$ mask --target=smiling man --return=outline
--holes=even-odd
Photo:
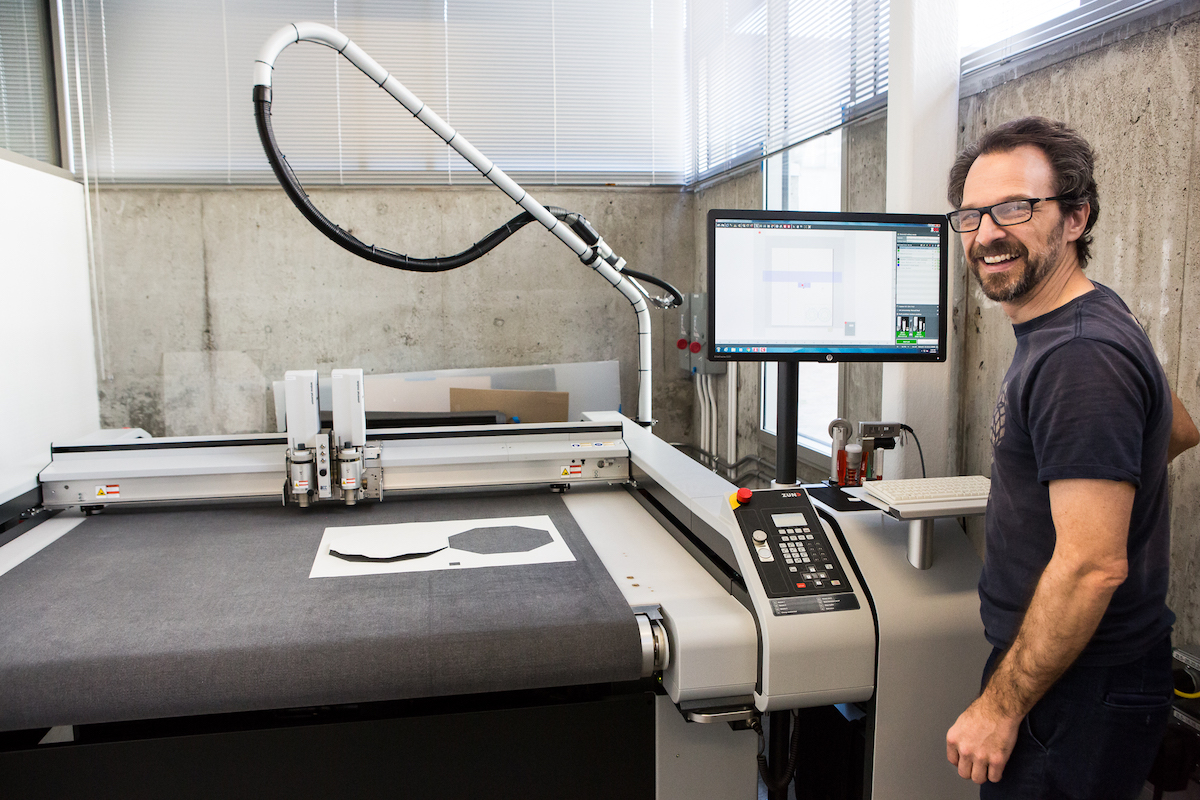
[[[947,733],[947,756],[961,776],[981,784],[982,798],[1135,798],[1141,790],[1169,717],[1172,694],[1170,631],[1175,617],[1166,605],[1169,546],[1167,464],[1175,455],[1200,441],[1200,434],[1170,388],[1147,336],[1117,294],[1084,275],[1099,207],[1092,149],[1073,129],[1043,118],[1024,118],[997,127],[958,155],[949,177],[950,224],[960,235],[968,264],[984,294],[999,303],[1015,327],[1016,351],[1001,387],[993,418],[991,494],[986,517],[986,556],[979,589],[985,633],[994,650],[984,671],[984,690]]]

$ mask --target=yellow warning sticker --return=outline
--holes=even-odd
[[[95,487],[96,491],[95,496],[98,499],[110,499],[119,497],[120,489],[118,484],[111,485],[99,485]]]

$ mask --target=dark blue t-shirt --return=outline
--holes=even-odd
[[[999,394],[992,425],[993,464],[986,520],[986,560],[980,583],[981,612],[988,641],[1006,649],[1015,637],[1037,583],[1054,550],[1056,535],[1051,515],[1048,483],[1060,479],[1104,479],[1131,483],[1136,489],[1128,541],[1128,577],[1115,593],[1096,632],[1076,663],[1107,666],[1131,661],[1169,633],[1175,617],[1165,604],[1168,583],[1169,515],[1167,492],[1167,451],[1172,421],[1172,401],[1165,375],[1148,338],[1121,299],[1108,288],[1095,283],[1096,289],[1036,319],[1013,326],[1018,346]]]

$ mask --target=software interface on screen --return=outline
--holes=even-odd
[[[716,218],[713,234],[713,348],[717,358],[750,354],[750,358],[814,353],[904,355],[937,354],[941,282],[940,223],[911,224],[892,222],[806,221]]]

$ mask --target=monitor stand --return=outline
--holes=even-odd
[[[798,484],[796,467],[798,416],[798,362],[777,362],[778,374],[776,457],[776,486],[793,486]],[[806,486],[810,495],[826,505],[838,511],[877,510],[871,504],[845,493],[837,485]]]
[[[796,464],[797,454],[798,410],[798,361],[780,361],[776,364],[778,369],[777,386],[776,468],[775,485],[792,486],[797,484]]]

